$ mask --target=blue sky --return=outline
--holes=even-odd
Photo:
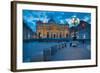
[[[51,11],[41,11],[37,10],[39,11],[35,10],[23,10],[23,19],[26,24],[27,22],[27,24],[35,33],[36,29],[36,23],[39,19],[40,20],[45,23],[48,23],[49,20],[52,19],[57,23],[60,24],[64,24],[68,23],[69,25],[70,26],[71,26],[71,22],[70,21],[72,17],[75,17],[79,19],[80,20],[87,21],[85,22],[91,23],[91,13],[84,13],[80,12],[82,13],[78,12],[65,12]]]

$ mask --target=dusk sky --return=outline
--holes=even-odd
[[[58,12],[52,11],[44,11],[30,10],[23,10],[23,19],[25,23],[27,23],[28,26],[34,31],[36,31],[36,23],[39,19],[40,20],[45,23],[48,23],[49,20],[52,19],[58,24],[64,24],[68,23],[71,28],[71,24],[72,26],[70,19],[71,21],[72,17],[80,18],[78,19],[81,20],[85,21],[89,23],[91,23],[91,13],[87,13],[73,12],[60,12],[56,11]]]

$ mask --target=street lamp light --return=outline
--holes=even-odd
[[[71,19],[71,24],[73,27],[77,26],[80,22],[79,18],[78,18],[75,16],[74,15]]]

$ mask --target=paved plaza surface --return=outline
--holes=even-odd
[[[35,62],[39,61],[37,62],[41,61],[45,61],[44,59],[45,57],[49,58],[45,60],[47,61],[56,61],[71,60],[77,60],[90,59],[91,58],[91,54],[90,43],[86,42],[84,44],[79,42],[76,47],[70,46],[70,42],[24,42],[23,45],[24,45],[23,48],[23,62]],[[51,52],[51,49],[49,48],[56,45],[59,45],[63,43],[67,44],[66,45],[66,47],[64,47],[59,50],[59,48],[56,52],[55,51],[53,55],[48,53],[52,53]],[[47,52],[44,57],[44,50],[50,50],[50,51],[47,51]],[[46,56],[49,54],[51,56]],[[53,49],[55,49],[54,47]]]

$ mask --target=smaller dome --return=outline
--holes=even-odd
[[[35,23],[40,24],[44,23],[43,22],[39,20]]]
[[[50,23],[55,23],[54,19],[51,19],[47,22]]]

